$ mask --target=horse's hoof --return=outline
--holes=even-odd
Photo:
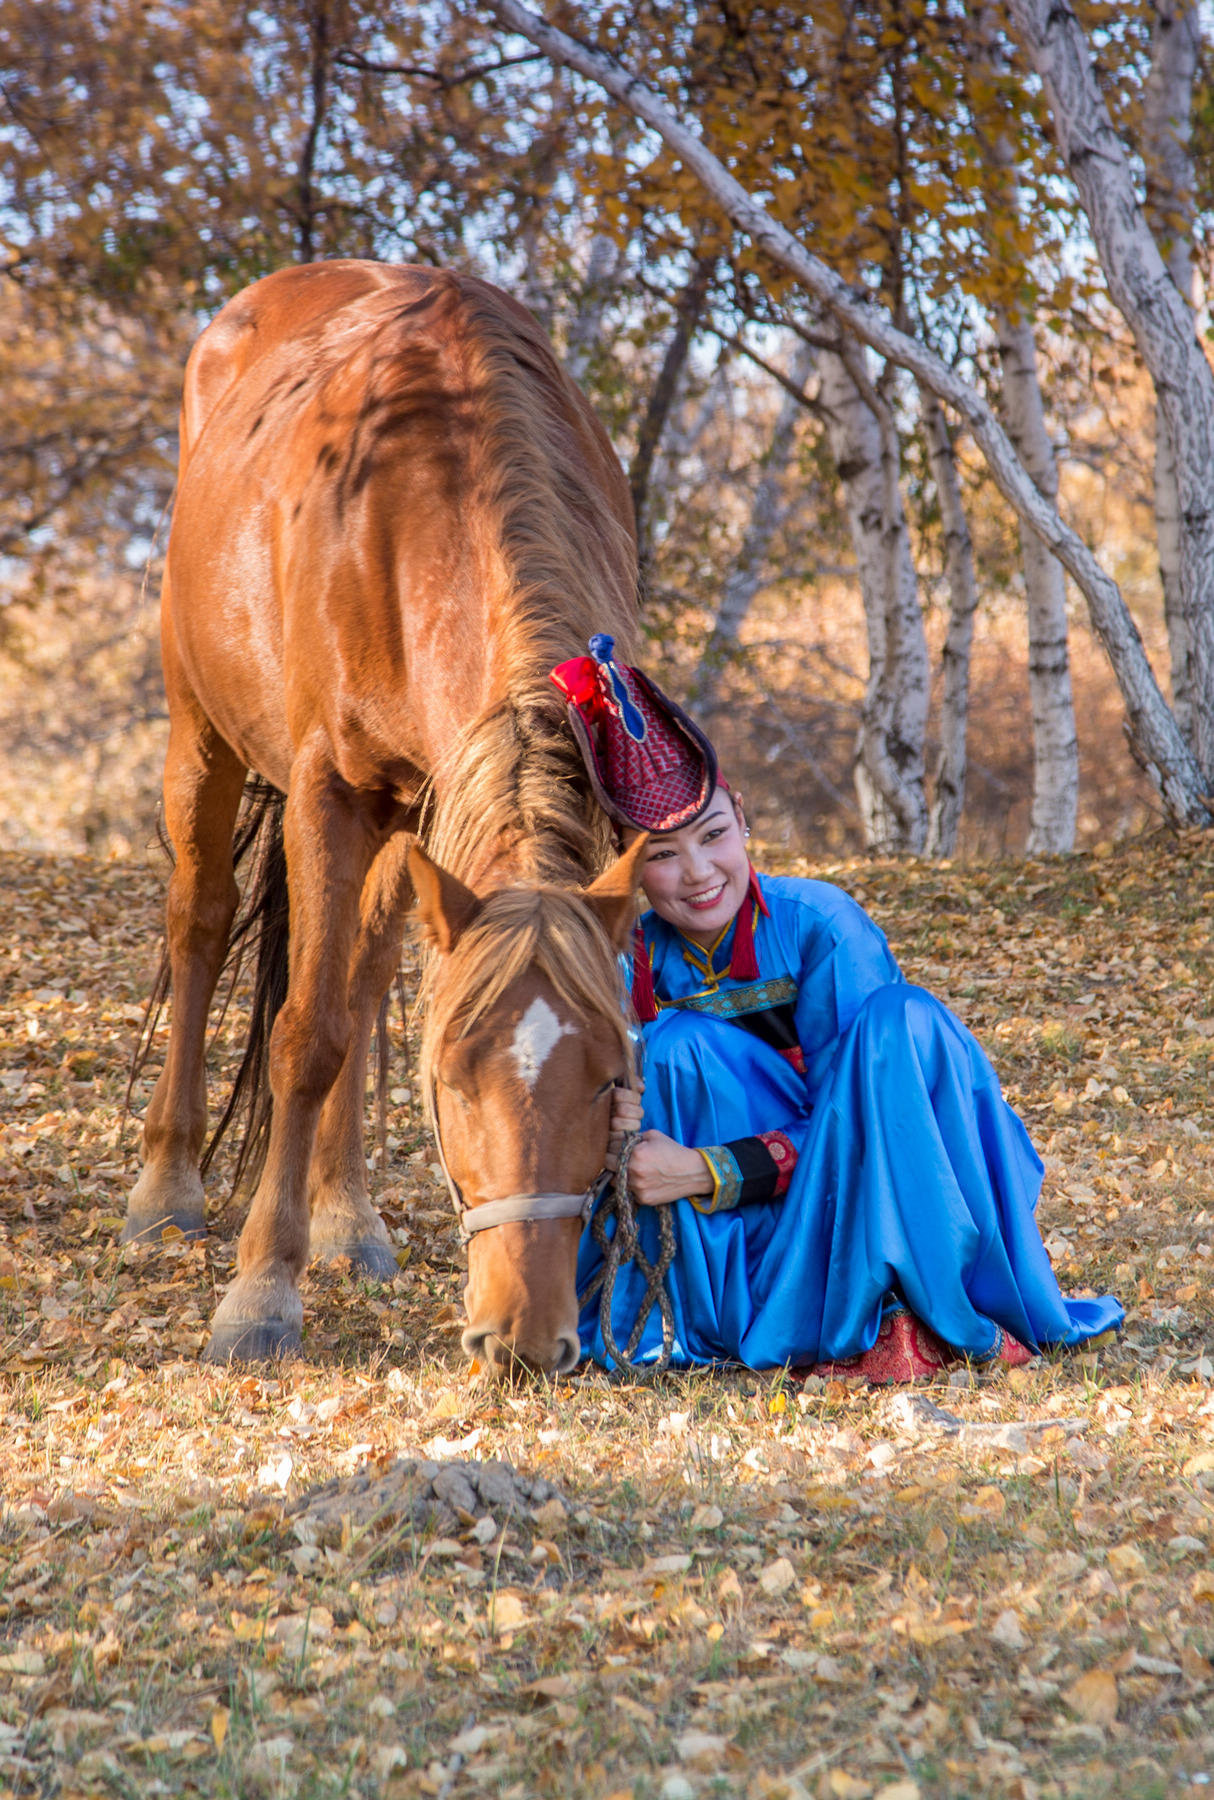
[[[239,1275],[222,1299],[212,1319],[210,1340],[203,1354],[206,1361],[223,1365],[233,1362],[255,1362],[299,1353],[302,1342],[303,1308],[292,1274],[280,1263]]]
[[[345,1241],[333,1239],[311,1244],[311,1256],[331,1262],[343,1257],[348,1258],[354,1273],[382,1281],[389,1281],[399,1273],[399,1266],[394,1253],[388,1244],[372,1237]]]
[[[128,1215],[124,1223],[119,1242],[125,1244],[137,1242],[150,1243],[160,1242],[166,1229],[175,1229],[191,1242],[206,1239],[207,1229],[203,1216],[197,1212],[169,1211],[155,1216],[144,1214]]]
[[[224,1365],[234,1362],[254,1362],[272,1360],[299,1353],[303,1339],[299,1325],[285,1319],[234,1319],[215,1323],[208,1343],[202,1354],[202,1361]]]

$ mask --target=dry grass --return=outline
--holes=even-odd
[[[0,1008],[0,1293],[4,1330],[0,1401],[0,1792],[11,1795],[567,1795],[929,1796],[1165,1795],[1214,1767],[1214,1563],[1209,1552],[1214,1461],[1214,1211],[1207,1005],[1214,845],[1156,837],[1099,860],[947,869],[855,861],[823,872],[860,896],[886,928],[909,974],[948,996],[984,1040],[1049,1162],[1041,1222],[1067,1289],[1117,1287],[1131,1311],[1121,1344],[931,1394],[967,1428],[947,1436],[921,1427],[890,1396],[733,1370],[618,1384],[598,1373],[511,1393],[469,1384],[457,1344],[461,1263],[418,1117],[398,1087],[379,1199],[409,1260],[390,1288],[320,1269],[309,1277],[307,1359],[269,1372],[212,1371],[195,1360],[216,1290],[230,1274],[238,1215],[221,1200],[207,1248],[172,1243],[122,1261],[113,1237],[135,1164],[135,1130],[120,1123],[125,1066],[158,930],[160,874],[132,863],[6,856],[0,889],[8,972]],[[556,1485],[566,1505],[516,1510],[491,1540],[360,1535],[355,1505],[343,1542],[302,1546],[286,1512],[312,1486],[406,1454],[500,1459]],[[234,1045],[226,1030],[214,1057],[217,1096]]]

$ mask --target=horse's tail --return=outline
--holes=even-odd
[[[235,1121],[242,1130],[232,1180],[233,1193],[246,1179],[252,1186],[259,1177],[268,1147],[272,1110],[269,1070],[270,1037],[275,1019],[286,998],[288,981],[289,908],[287,870],[283,833],[284,794],[257,775],[249,777],[233,846],[233,869],[252,859],[230,938],[225,970],[228,986],[215,1036],[222,1026],[246,957],[253,957],[253,983],[247,1043],[227,1103],[201,1159],[200,1172],[204,1178],[225,1135]]]
[[[253,858],[230,935],[223,973],[228,979],[222,1010],[211,1037],[212,1048],[226,1017],[246,955],[254,955],[254,977],[248,1042],[226,1107],[201,1160],[200,1171],[204,1177],[227,1130],[238,1118],[244,1126],[233,1178],[233,1192],[247,1175],[253,1181],[259,1175],[268,1145],[272,1100],[268,1078],[269,1041],[273,1024],[287,993],[289,917],[287,876],[283,834],[284,795],[259,776],[248,777],[233,842],[233,868],[237,871],[248,858]],[[166,938],[131,1061],[124,1113],[129,1113],[134,1087],[150,1056],[159,1019],[171,991],[171,961]],[[173,848],[161,820],[157,828],[162,848],[172,861]]]

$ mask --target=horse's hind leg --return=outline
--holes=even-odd
[[[411,835],[400,831],[383,846],[367,876],[361,900],[359,930],[351,963],[348,1000],[354,1029],[340,1073],[325,1102],[318,1127],[310,1174],[311,1255],[330,1259],[344,1255],[362,1272],[387,1280],[398,1270],[386,1229],[369,1199],[364,1150],[365,1081],[368,1052],[380,1001],[399,965],[405,915],[413,893],[406,864]]]
[[[172,1023],[167,1058],[146,1111],[143,1135],[144,1167],[129,1200],[122,1241],[159,1236],[164,1226],[175,1226],[191,1237],[205,1233],[203,1188],[198,1167],[206,1130],[205,1041],[210,1002],[223,964],[238,893],[232,866],[233,829],[246,774],[245,766],[204,717],[192,696],[184,696],[170,684],[172,722],[164,776],[165,820],[176,858],[169,884],[166,915],[168,953],[172,972]]]
[[[316,1129],[324,1102],[341,1069],[354,1031],[347,998],[352,957],[359,924],[359,900],[376,846],[376,831],[354,795],[336,775],[327,746],[319,739],[305,744],[294,761],[284,816],[284,835],[290,891],[289,990],[271,1034],[270,1069],[273,1109],[268,1154],[238,1247],[238,1275],[215,1313],[206,1358],[212,1361],[253,1360],[299,1349],[304,1314],[297,1286],[309,1253],[308,1176]]]

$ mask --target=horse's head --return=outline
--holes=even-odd
[[[506,1197],[583,1193],[601,1171],[607,1146],[612,1088],[631,1076],[631,1054],[616,957],[630,940],[645,839],[640,839],[609,871],[581,893],[548,886],[506,888],[481,898],[415,848],[409,857],[423,931],[437,954],[423,1039],[422,1078],[433,1103],[446,1168],[469,1210]],[[577,1216],[505,1222],[470,1236],[464,1348],[500,1370],[516,1366],[546,1372],[567,1372],[579,1359],[575,1271],[581,1225]]]

